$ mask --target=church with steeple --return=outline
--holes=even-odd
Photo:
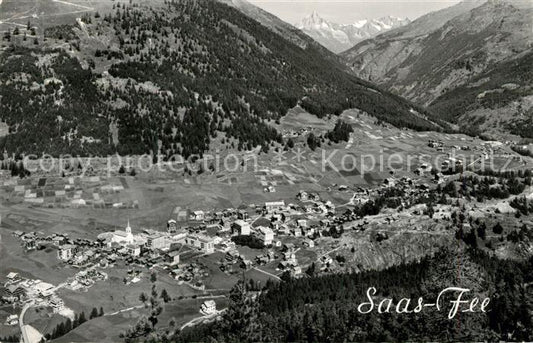
[[[116,230],[113,232],[106,233],[98,236],[108,241],[109,245],[115,243],[121,245],[138,244],[142,244],[146,243],[146,239],[143,237],[134,235],[131,227],[129,219],[126,228],[123,230]]]
[[[128,221],[127,227],[123,230],[117,230],[113,232],[113,236],[111,238],[111,242],[113,243],[126,244],[132,244],[134,240],[134,235],[133,237],[132,231],[129,220]]]

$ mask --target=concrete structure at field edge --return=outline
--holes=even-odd
[[[201,306],[201,313],[208,315],[214,314],[217,312],[216,308],[216,304],[214,300],[206,300]]]

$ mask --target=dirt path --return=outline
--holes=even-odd
[[[208,315],[200,316],[202,317],[197,317],[193,319],[181,326],[180,330],[182,330],[186,328],[187,327],[194,326],[206,320],[213,319],[222,314],[225,310],[224,308],[223,310],[217,311],[217,313],[212,314]]]
[[[139,306],[135,306],[120,310],[110,313],[105,313],[104,316],[112,316],[126,312],[128,312],[137,309],[141,309],[145,307],[145,305],[137,305]]]
[[[253,267],[253,269],[265,274],[274,278],[278,280],[282,280],[278,276],[263,270],[257,267]]]
[[[91,11],[95,9],[93,7],[89,7],[82,5],[71,3],[66,1],[58,0],[52,0],[55,2],[61,3],[67,5],[69,5],[82,8]]]

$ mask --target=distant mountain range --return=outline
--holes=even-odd
[[[410,20],[406,18],[404,19],[392,16],[368,20],[369,19],[360,20],[352,24],[339,24],[328,21],[324,19],[315,11],[309,16],[303,19],[300,23],[296,24],[296,27],[304,32],[334,53],[339,53],[351,48],[359,42],[395,28],[409,24]]]
[[[516,129],[523,122],[532,122],[533,93],[531,87],[533,74],[530,62],[533,44],[533,6],[530,1],[508,0],[494,1],[472,0],[462,2],[446,9],[428,14],[407,25],[362,42],[342,54],[355,73],[362,78],[381,85],[398,94],[434,110],[436,116],[458,124],[466,129],[481,132],[505,132],[520,133]]]

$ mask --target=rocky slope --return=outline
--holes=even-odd
[[[404,27],[363,42],[343,54],[349,65],[360,77],[377,83],[422,105],[431,105],[435,108],[443,109],[442,100],[452,97],[450,91],[463,87],[473,90],[486,81],[486,76],[497,69],[506,69],[505,65],[511,65],[526,61],[522,58],[533,50],[533,11],[531,3],[520,1],[468,1],[438,12],[429,14]],[[455,120],[473,108],[461,108],[457,106],[452,113],[440,111],[437,116]],[[516,76],[498,72],[497,85],[492,82],[494,89],[513,81]],[[504,107],[508,105],[507,101],[491,103],[491,109]],[[519,87],[521,96],[529,96],[529,91]],[[476,105],[476,109],[489,107]]]
[[[382,83],[384,83],[392,77],[387,74],[394,74],[405,61],[411,56],[415,57],[423,48],[424,41],[428,39],[429,35],[443,27],[448,21],[481,5],[483,0],[462,2],[454,6],[435,12],[430,13],[419,18],[408,25],[388,32],[371,39],[363,41],[351,49],[343,53],[342,55],[353,69],[360,77]]]
[[[361,20],[351,24],[339,24],[327,21],[321,17],[316,11],[296,25],[296,27],[304,32],[334,53],[339,53],[351,48],[361,41],[375,36],[388,31],[408,24],[411,20],[390,16],[377,19],[367,20]]]

